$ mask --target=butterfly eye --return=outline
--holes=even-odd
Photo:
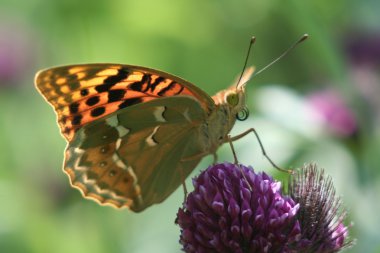
[[[240,120],[238,121],[243,121],[247,119],[249,115],[249,111],[247,107],[244,107],[243,109],[236,114],[236,119]]]
[[[237,105],[239,101],[239,97],[238,97],[237,93],[229,93],[226,98],[227,103],[232,106],[236,106]]]

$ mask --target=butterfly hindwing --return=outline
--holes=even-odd
[[[104,117],[114,112],[133,105],[164,97],[176,96],[180,95],[191,96],[197,99],[205,111],[212,111],[214,104],[212,98],[203,91],[185,80],[170,74],[156,70],[138,66],[114,64],[83,64],[58,67],[42,71],[37,74],[35,80],[37,88],[46,99],[54,108],[57,114],[58,122],[62,133],[65,138],[70,141],[78,129],[91,122]]]
[[[73,186],[80,189],[83,195],[104,204],[109,204],[116,207],[128,207],[134,211],[140,211],[155,203],[161,202],[177,188],[200,161],[204,146],[201,141],[193,141],[202,139],[202,124],[207,116],[206,112],[195,98],[187,96],[172,96],[134,105],[120,110],[114,113],[90,123],[79,130],[67,147],[64,169],[69,176]]]

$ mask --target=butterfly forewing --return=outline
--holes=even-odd
[[[214,105],[212,99],[200,89],[188,82],[178,77],[157,70],[136,66],[112,64],[86,64],[82,65],[73,65],[53,68],[39,72],[36,76],[36,85],[38,89],[47,100],[54,108],[57,114],[58,120],[63,136],[70,141],[77,130],[88,123],[108,115],[123,108],[137,104],[164,97],[183,95],[192,96],[198,100],[204,110],[211,111]]]
[[[200,126],[207,116],[200,103],[192,97],[181,96],[179,97],[169,97],[138,104],[133,107],[125,108],[104,118],[95,121],[80,129],[69,144],[66,150],[66,158],[64,168],[70,178],[72,185],[80,189],[85,196],[104,204],[109,204],[116,207],[127,207],[134,211],[140,211],[155,203],[161,202],[171,194],[182,182],[200,161],[204,146],[198,141],[193,141],[201,138]]]

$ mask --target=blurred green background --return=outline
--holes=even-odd
[[[138,214],[99,206],[94,202],[82,199],[79,192],[69,186],[68,178],[61,170],[65,142],[59,133],[53,110],[35,90],[33,80],[35,72],[42,68],[73,63],[106,62],[133,64],[160,69],[187,79],[211,94],[228,86],[241,69],[250,37],[254,35],[257,39],[250,62],[259,68],[265,66],[305,32],[312,37],[288,56],[249,83],[247,99],[251,114],[247,121],[237,123],[233,133],[239,133],[250,127],[257,129],[271,158],[283,167],[300,167],[305,162],[315,161],[330,174],[349,214],[349,221],[353,222],[351,236],[357,239],[356,246],[346,252],[380,252],[380,216],[377,212],[380,208],[380,98],[380,19],[378,14],[380,2],[375,0],[304,1],[300,0],[280,1],[229,0],[157,1],[152,0],[126,1],[119,0],[99,1],[0,0],[0,252],[69,252],[73,253],[130,252],[180,252],[179,229],[174,223],[176,213],[182,202],[183,192],[181,188],[163,203]],[[286,177],[271,167],[261,154],[253,134],[234,144],[240,161],[259,170],[264,170],[279,178]],[[222,147],[219,154],[221,160],[233,161],[229,147]],[[208,166],[213,159],[206,157],[191,176]]]

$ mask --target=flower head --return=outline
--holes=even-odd
[[[289,194],[300,206],[297,216],[302,232],[301,239],[297,247],[300,250],[297,252],[330,253],[337,252],[351,245],[353,241],[348,238],[348,228],[343,223],[346,217],[346,213],[341,207],[341,200],[335,196],[335,190],[330,177],[326,177],[323,170],[319,170],[315,164],[306,164],[302,169],[298,171],[292,176],[292,180],[289,184]]]
[[[185,252],[241,252],[295,252],[290,249],[297,244],[301,234],[299,222],[295,219],[299,206],[289,197],[283,196],[281,192],[281,183],[275,181],[265,173],[255,173],[252,168],[228,163],[224,163],[211,166],[200,174],[197,178],[193,180],[194,191],[189,194],[183,208],[178,211],[177,222],[181,228],[180,242]]]

